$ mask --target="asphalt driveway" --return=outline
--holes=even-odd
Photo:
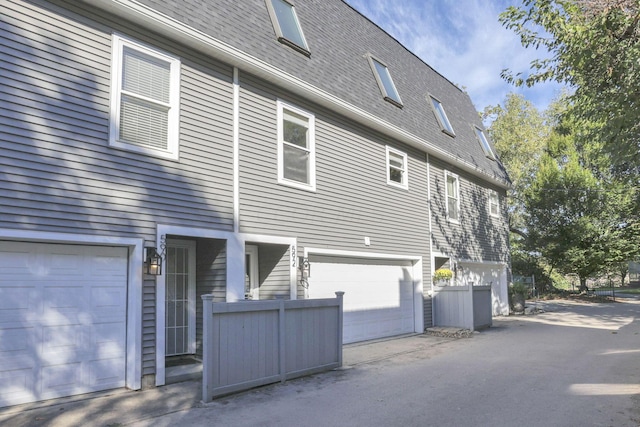
[[[640,426],[640,301],[627,300],[619,303],[595,304],[561,301],[539,304],[545,312],[534,315],[494,319],[494,327],[467,338],[457,339],[418,335],[373,343],[345,346],[344,369],[258,389],[205,404],[197,403],[197,394],[191,394],[196,382],[139,392],[126,392],[61,407],[36,408],[0,417],[0,424],[30,425],[237,426],[579,426]]]

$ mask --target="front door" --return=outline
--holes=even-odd
[[[195,258],[196,242],[187,240],[172,240],[167,242],[166,269],[166,300],[165,311],[166,315],[165,328],[166,356],[173,356],[195,353],[195,327],[196,295],[195,271],[196,263]]]

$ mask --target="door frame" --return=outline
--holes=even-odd
[[[166,245],[167,249],[172,248],[184,248],[188,249],[188,264],[187,268],[189,273],[188,278],[188,288],[187,292],[188,308],[188,347],[188,354],[194,354],[196,349],[196,308],[197,304],[196,297],[196,241],[192,240],[172,239],[167,239]],[[166,289],[168,277],[165,275],[164,283],[165,289],[164,303],[166,304]],[[166,332],[166,316],[167,314],[165,310],[165,334]],[[165,340],[165,358],[166,356],[166,338]]]

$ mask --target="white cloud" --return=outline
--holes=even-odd
[[[530,62],[539,56],[542,52],[523,48],[517,36],[510,30],[505,29],[498,21],[498,15],[509,6],[508,0],[493,1],[479,0],[408,0],[390,3],[383,0],[346,0],[354,7],[394,37],[436,70],[455,84],[465,88],[470,95],[477,109],[501,103],[508,92],[520,92],[540,109],[544,109],[557,94],[560,85],[552,83],[537,85],[533,88],[517,88],[505,82],[499,75],[507,67],[515,72],[528,72]]]

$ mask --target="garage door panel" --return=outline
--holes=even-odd
[[[41,370],[42,384],[42,394],[44,398],[50,398],[74,394],[78,389],[82,387],[82,363],[77,361],[72,361],[67,363],[62,363],[54,365],[43,366]]]
[[[80,286],[62,285],[44,286],[42,291],[43,297],[43,308],[45,311],[46,319],[50,319],[54,322],[60,322],[64,323],[68,316],[73,316],[73,319],[77,319],[78,314],[86,311],[88,301],[84,287]]]
[[[123,358],[114,358],[110,359],[97,360],[89,362],[89,374],[88,383],[90,387],[97,390],[102,389],[124,387],[125,383],[120,374],[125,368]]]
[[[411,263],[407,261],[389,261],[377,259],[362,260],[358,259],[337,259],[333,257],[321,256],[323,257],[311,257],[311,274],[309,280],[309,298],[333,298],[336,291],[344,291],[343,304],[343,342],[348,343],[412,332],[415,328],[414,304],[415,292],[414,282],[411,278]]]
[[[0,325],[20,323],[19,319],[25,318],[30,313],[38,308],[31,304],[33,300],[32,294],[35,288],[31,287],[21,288],[17,287],[12,283],[8,286],[2,286],[2,282],[0,282]]]
[[[124,289],[99,285],[101,286],[91,288],[90,303],[92,308],[92,312],[99,318],[104,317],[108,318],[114,316],[120,316],[125,314],[126,306],[126,292]]]
[[[33,345],[33,341],[32,337],[34,333],[34,328],[25,328],[21,327],[19,328],[0,328],[0,358],[7,357],[18,357],[27,355],[30,349]]]
[[[35,393],[30,391],[35,389],[35,370],[32,368],[23,367],[4,371],[0,371],[0,383],[2,383],[2,387],[0,387],[0,402],[7,401],[17,401],[21,403],[32,401]]]
[[[4,406],[124,386],[126,367],[126,321],[128,252],[126,248],[101,247],[11,242],[0,242],[0,379],[5,379],[11,386],[0,394],[0,406]],[[11,274],[2,275],[3,270]]]
[[[106,358],[116,356],[123,356],[126,351],[126,335],[120,331],[122,330],[124,325],[116,323],[105,323],[92,326],[90,336],[91,347],[95,356],[101,358]]]
[[[58,353],[62,353],[66,356],[71,354],[73,358],[77,352],[81,351],[81,347],[83,342],[83,329],[82,325],[63,325],[51,326],[43,327],[43,334],[41,348],[41,353],[44,357]]]

